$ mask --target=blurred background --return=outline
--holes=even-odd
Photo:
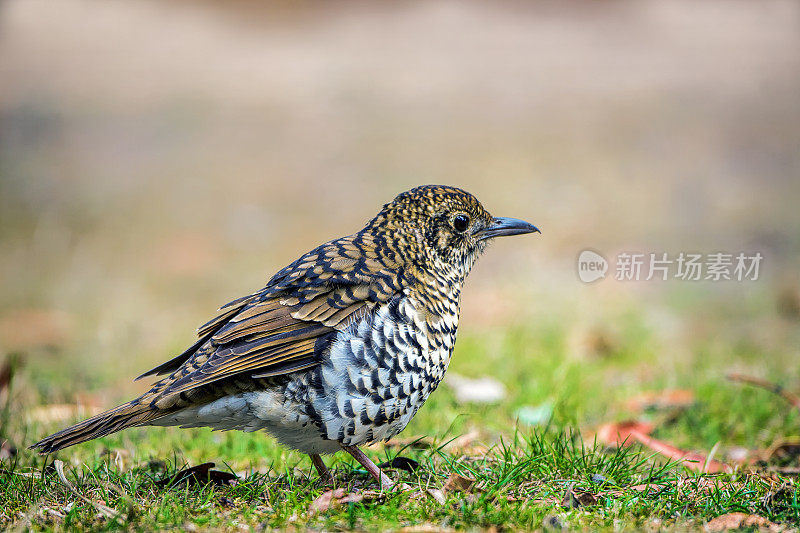
[[[732,369],[773,378],[800,389],[800,4],[794,1],[669,2],[434,2],[373,3],[145,1],[7,0],[0,10],[0,353],[23,359],[18,405],[83,402],[106,407],[148,386],[130,379],[180,351],[193,341],[193,331],[227,301],[262,287],[271,274],[320,242],[356,231],[396,194],[422,183],[454,184],[475,194],[492,214],[525,218],[542,228],[542,235],[502,240],[491,248],[468,279],[453,370],[470,377],[493,374],[511,390],[504,411],[554,398],[565,422],[599,422],[610,406],[581,396],[581,390],[601,390],[611,400],[634,388],[669,387],[729,388],[723,374]],[[575,259],[587,247],[612,259],[619,252],[761,252],[764,256],[758,281],[724,282],[578,280]],[[775,433],[800,426],[796,414],[769,419]],[[440,417],[446,423],[464,410],[454,405]],[[767,416],[776,403],[741,416]],[[737,416],[724,422],[731,435]],[[763,442],[769,435],[738,437]]]

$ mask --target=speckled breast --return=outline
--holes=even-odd
[[[309,415],[323,431],[323,437],[349,445],[356,445],[388,439],[403,430],[429,396],[438,386],[449,364],[455,340],[458,317],[458,301],[441,309],[447,312],[432,314],[410,296],[399,296],[369,314],[357,319],[345,330],[339,333],[330,347],[329,355],[318,369],[318,379],[310,395]]]

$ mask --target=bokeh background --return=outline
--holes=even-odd
[[[797,414],[778,413],[780,402],[725,382],[724,374],[733,369],[800,387],[800,4],[794,1],[668,2],[417,2],[393,3],[85,1],[7,0],[0,9],[0,353],[22,360],[14,398],[20,414],[47,405],[83,404],[106,407],[148,387],[130,379],[182,350],[193,341],[193,330],[225,302],[261,287],[272,273],[315,245],[355,231],[398,193],[419,184],[442,183],[467,188],[494,214],[525,218],[542,228],[542,235],[502,240],[482,258],[467,283],[453,371],[471,377],[490,375],[506,385],[510,396],[497,407],[464,407],[443,389],[408,432],[462,431],[472,424],[487,424],[500,434],[521,406],[554,402],[556,418],[566,424],[594,425],[615,413],[615,402],[637,389],[687,388],[724,399],[685,421],[684,445],[768,445],[775,436],[800,429]],[[586,247],[612,258],[619,252],[762,252],[761,277],[752,282],[614,281],[581,284],[576,274],[576,257]],[[39,437],[21,422],[15,431],[19,442]],[[66,422],[54,415],[48,430]]]

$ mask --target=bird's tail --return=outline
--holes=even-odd
[[[140,397],[129,402],[97,415],[46,437],[30,447],[32,449],[38,449],[39,453],[45,454],[57,451],[66,447],[97,438],[131,427],[145,424],[168,413],[149,405],[149,402],[142,402]]]

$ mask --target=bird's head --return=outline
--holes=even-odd
[[[473,195],[459,188],[437,185],[428,185],[414,188],[399,195],[384,207],[368,226],[384,234],[390,244],[407,261],[425,269],[445,270],[463,280],[471,269],[475,261],[492,238],[540,231],[528,222],[512,218],[492,217]]]

